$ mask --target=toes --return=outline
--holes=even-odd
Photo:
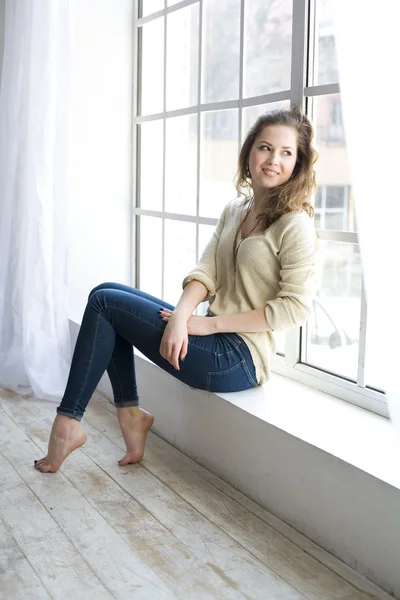
[[[50,464],[44,464],[40,466],[39,469],[42,473],[52,472],[52,473],[56,471],[58,469],[54,469]]]
[[[139,462],[143,457],[142,455],[134,454],[127,454],[124,458],[117,462],[121,466],[125,466],[129,464],[135,464]]]

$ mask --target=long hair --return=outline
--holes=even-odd
[[[297,107],[289,110],[274,110],[261,115],[249,131],[240,152],[238,162],[238,170],[236,176],[236,188],[239,194],[249,198],[253,195],[251,176],[248,166],[250,153],[255,141],[265,126],[280,125],[290,127],[296,130],[298,139],[297,160],[291,178],[283,184],[272,188],[266,189],[264,205],[265,209],[258,219],[264,231],[283,214],[292,211],[304,210],[310,217],[314,217],[314,210],[309,201],[316,186],[314,167],[318,154],[312,145],[314,131],[310,121]]]

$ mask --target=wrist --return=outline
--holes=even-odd
[[[187,313],[189,312],[183,310],[175,309],[173,312],[172,310],[171,319],[176,320],[182,320],[186,322],[188,321],[191,316],[192,315]]]
[[[211,333],[213,334],[217,333],[221,333],[221,321],[219,316],[214,316],[216,317],[208,317],[211,327]]]

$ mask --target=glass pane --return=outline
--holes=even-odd
[[[290,89],[291,79],[292,0],[246,0],[245,8],[244,71],[244,97],[251,97]]]
[[[158,298],[161,298],[162,268],[162,219],[160,218],[145,216],[140,216],[140,289]]]
[[[334,0],[316,0],[315,7],[315,42],[314,71],[311,81],[313,81],[313,85],[318,85],[329,84],[338,82],[338,72],[334,31],[333,10]]]
[[[237,196],[233,181],[237,170],[238,150],[238,110],[225,110],[215,112],[203,113],[201,127],[201,164],[200,187],[200,215],[208,217],[219,217],[224,207],[229,201]]]
[[[385,391],[387,383],[385,379],[387,356],[387,352],[394,351],[394,348],[384,348],[382,342],[382,321],[381,316],[382,306],[378,305],[374,306],[368,303],[367,310],[367,334],[366,345],[365,368],[365,381],[366,385],[377,389]]]
[[[215,230],[216,226],[212,225],[199,225],[199,259],[206,246],[210,240]],[[200,304],[197,309],[196,314],[204,316],[207,312],[209,305],[208,301]]]
[[[164,9],[164,0],[142,0],[142,12],[141,16],[143,17],[148,16],[148,15],[158,11]]]
[[[198,59],[199,5],[197,4],[174,12],[168,15],[167,20],[167,65],[166,88],[166,100],[167,110],[173,110],[197,104],[198,90]]]
[[[167,6],[171,6],[179,2],[181,0],[167,0]]]
[[[306,356],[304,362],[350,379],[356,381],[358,368],[359,331],[361,300],[361,285],[362,273],[359,247],[353,244],[320,240],[320,266],[321,270],[318,284],[318,293],[315,299],[313,313],[310,317],[306,326],[307,338]]]
[[[344,208],[346,203],[345,195],[343,192],[343,187],[332,186],[328,186],[326,190],[326,208]]]
[[[251,127],[252,127],[259,116],[264,113],[272,110],[281,109],[290,109],[290,101],[288,100],[278,102],[254,106],[243,108],[242,117],[242,136],[243,140]]]
[[[199,225],[199,260],[208,243],[211,239],[213,235],[216,228],[216,226],[212,225],[206,225],[203,224]]]
[[[140,207],[153,210],[162,210],[163,162],[163,121],[158,120],[143,123],[139,125],[140,139],[140,153],[139,157],[140,165]]]
[[[169,212],[196,215],[197,171],[197,115],[192,115],[166,119],[166,185],[165,210]]]
[[[171,304],[176,305],[182,293],[182,282],[187,273],[196,265],[196,224],[165,219],[165,226],[164,268],[164,299]]]
[[[142,28],[142,48],[141,83],[141,114],[143,115],[159,113],[163,111],[164,84],[164,16],[145,24]]]
[[[237,99],[239,94],[239,60],[240,38],[240,0],[204,0],[203,27],[202,68],[202,102],[213,102]]]
[[[345,228],[345,216],[342,211],[341,213],[325,213],[325,220],[324,229],[334,230],[339,231],[343,231]]]
[[[285,348],[286,334],[283,332],[274,332],[274,335],[276,343],[276,352],[282,355],[285,355]]]
[[[312,99],[312,118],[316,134],[316,145],[319,155],[316,165],[316,172],[319,191],[317,195],[317,206],[321,211],[320,223],[322,229],[338,229],[345,231],[356,231],[354,205],[348,156],[341,113],[341,103],[339,94],[323,96]],[[342,218],[328,216],[329,209],[340,209],[344,212]]]

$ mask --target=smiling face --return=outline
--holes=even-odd
[[[256,196],[262,193],[267,189],[275,187],[288,181],[292,174],[297,161],[297,133],[294,128],[282,125],[269,125],[264,127],[256,139],[249,154],[249,168],[251,175],[253,192]]]

